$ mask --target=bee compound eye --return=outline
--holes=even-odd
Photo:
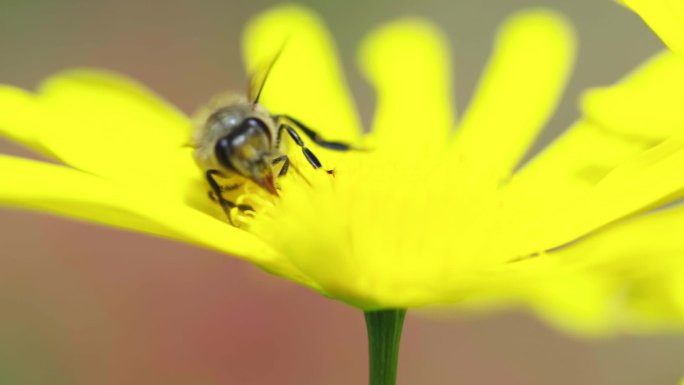
[[[232,143],[230,137],[227,136],[222,138],[217,141],[214,149],[216,158],[219,163],[223,166],[229,168],[233,168],[231,163],[229,157],[232,151]]]
[[[261,119],[254,117],[251,117],[244,119],[241,125],[243,129],[247,131],[250,130],[256,129],[260,130],[264,133],[270,137],[270,132],[265,122]]]

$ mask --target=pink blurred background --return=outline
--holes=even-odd
[[[159,239],[31,213],[0,209],[0,384],[282,384],[363,384],[367,382],[365,329],[361,312],[270,276],[249,265],[215,253]],[[0,82],[32,87],[45,76],[60,69],[77,66],[105,67],[136,77],[189,113],[213,94],[228,89],[243,89],[245,78],[239,59],[239,33],[246,19],[274,3],[269,1],[237,2],[210,0],[183,2],[0,0]],[[402,348],[399,384],[645,385],[674,384],[684,373],[684,336],[623,336],[602,340],[582,340],[555,331],[522,310],[492,316],[434,320],[409,315]],[[512,0],[342,1],[304,1],[322,14],[338,40],[349,79],[366,123],[371,119],[374,94],[355,70],[354,53],[359,40],[372,26],[408,13],[429,17],[445,28],[454,49],[458,105],[464,107],[486,58],[496,26],[505,15],[528,5],[549,5],[567,14],[577,26],[581,42],[578,68],[565,101],[540,143],[548,141],[576,117],[575,101],[581,89],[614,81],[660,47],[660,43],[635,16],[610,1]],[[0,152],[25,155],[24,149],[0,140]]]

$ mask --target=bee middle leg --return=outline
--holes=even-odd
[[[301,149],[304,156],[314,169],[318,169],[322,166],[321,163],[311,150],[307,148],[305,144],[299,135],[292,126],[285,123],[279,123],[276,139],[276,149],[280,146],[281,139],[283,131],[286,131],[293,140]]]
[[[272,160],[271,164],[276,165],[282,162],[284,163],[280,170],[278,174],[278,178],[285,176],[290,168],[292,168],[298,176],[302,178],[310,187],[311,183],[301,172],[295,165],[291,163],[289,157],[286,155],[281,155]],[[332,171],[325,170],[329,173]]]
[[[221,205],[232,225],[233,223],[230,214],[230,209],[237,207],[241,211],[248,211],[246,210],[254,211],[252,206],[244,204],[236,204],[222,197],[222,192],[233,190],[240,185],[234,185],[222,186],[213,178],[217,175],[221,175],[219,171],[215,170],[209,170],[204,174],[211,188],[210,199],[217,201]]]

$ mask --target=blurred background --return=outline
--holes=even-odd
[[[266,274],[249,265],[215,253],[159,239],[31,213],[0,209],[0,384],[134,384],[315,384],[344,385],[367,383],[366,335],[361,312]],[[80,0],[0,0],[0,82],[32,88],[44,77],[60,69],[78,66],[103,67],[132,75],[189,113],[214,94],[227,89],[244,90],[245,80],[238,49],[241,28],[250,16],[273,5],[274,1],[243,2],[211,0],[188,1]],[[405,330],[399,375],[399,384],[651,385],[674,384],[684,373],[684,336],[619,336],[598,340],[583,340],[552,329],[522,310],[495,315],[434,320],[409,314]],[[579,60],[572,83],[560,110],[538,145],[554,137],[577,116],[576,99],[583,88],[613,82],[662,46],[639,19],[610,0],[544,0],[302,1],[322,14],[337,40],[352,88],[366,123],[372,118],[373,92],[355,70],[355,51],[360,40],[373,26],[403,15],[426,16],[440,25],[451,39],[454,56],[457,103],[463,108],[477,81],[498,24],[511,12],[527,6],[550,6],[566,14],[577,26],[580,41]],[[25,150],[0,139],[1,152],[26,156]]]

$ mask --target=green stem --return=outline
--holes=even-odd
[[[406,309],[390,309],[388,310],[375,311],[365,312],[365,318],[367,327],[369,344],[370,378],[370,385],[395,385],[400,341]]]

